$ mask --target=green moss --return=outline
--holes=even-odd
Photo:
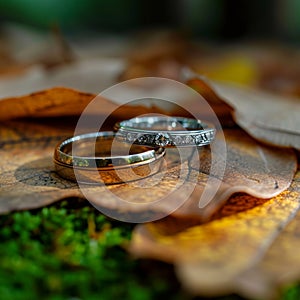
[[[130,238],[133,225],[110,220],[102,215],[91,206],[83,206],[71,201],[33,211],[17,212],[0,217],[0,240],[0,291],[1,299],[68,299],[72,297],[83,299],[152,299],[166,295],[173,289],[168,284],[164,284],[158,274],[149,277],[147,273],[141,269],[141,263],[131,259],[124,249]],[[175,290],[179,289],[177,284]]]
[[[89,300],[98,299],[130,299],[134,300],[167,299],[193,299],[182,291],[171,266],[162,263],[146,260],[138,261],[131,258],[127,253],[124,248],[130,239],[132,230],[134,225],[118,222],[107,218],[85,202],[75,199],[33,211],[17,212],[0,217],[0,298],[5,300],[34,299],[56,300],[65,299],[85,299]],[[291,287],[285,293],[283,299],[294,300],[299,299],[299,291],[298,287]],[[234,295],[220,299],[241,299]]]

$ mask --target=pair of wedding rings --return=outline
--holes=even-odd
[[[105,184],[113,184],[133,181],[153,175],[160,170],[166,147],[190,147],[194,146],[199,147],[207,145],[213,141],[215,134],[215,129],[196,119],[177,117],[153,116],[139,117],[123,121],[115,125],[115,131],[90,133],[76,136],[67,139],[56,146],[54,154],[54,162],[57,173],[64,178],[70,180],[88,184],[97,184],[101,182]],[[117,149],[117,153],[112,153],[112,149]]]

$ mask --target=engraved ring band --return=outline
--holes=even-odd
[[[145,117],[140,117],[134,118],[120,122],[115,125],[115,130],[117,130],[116,138],[119,140],[126,143],[142,145],[166,147],[186,147],[195,146],[199,147],[207,145],[213,141],[215,134],[215,129],[196,119],[180,117],[154,116],[149,116]]]

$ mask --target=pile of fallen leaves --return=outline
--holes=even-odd
[[[127,249],[135,257],[160,260],[174,265],[176,275],[185,289],[195,295],[214,296],[235,293],[251,298],[272,299],[282,286],[300,279],[300,259],[298,252],[300,225],[300,172],[298,168],[297,152],[300,148],[300,101],[292,96],[282,96],[230,84],[207,80],[190,71],[184,82],[199,92],[210,104],[221,120],[227,148],[225,173],[220,183],[220,189],[211,201],[210,210],[197,211],[198,198],[192,193],[186,204],[165,218],[154,222],[135,226]],[[64,199],[83,196],[76,183],[62,179],[55,173],[52,159],[54,146],[65,137],[72,135],[79,115],[96,95],[65,88],[55,88],[20,97],[8,98],[0,100],[0,135],[1,139],[0,190],[0,213],[5,214],[15,211],[39,208]],[[166,155],[168,168],[163,180],[142,193],[131,182],[107,187],[98,187],[102,196],[100,205],[110,210],[118,210],[106,188],[118,195],[126,195],[126,201],[145,203],[149,201],[148,195],[158,195],[177,184],[178,165],[173,166],[172,155]],[[103,99],[103,104],[95,114],[105,114],[109,111],[115,110],[105,125],[109,129],[117,121],[149,112],[170,115],[184,115],[183,111],[155,106],[122,106],[108,99]],[[197,179],[195,190],[202,191],[208,167],[204,164]],[[194,103],[194,110],[201,113],[201,107]],[[142,210],[127,213],[141,214],[146,212]],[[215,143],[220,138],[217,134]]]

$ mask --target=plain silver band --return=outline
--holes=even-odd
[[[69,154],[70,148],[74,142],[82,141],[83,143],[90,139],[91,141],[110,139],[112,139],[116,136],[114,132],[108,131],[110,132],[98,132],[85,134],[69,138],[56,146],[54,153],[54,162],[57,173],[62,177],[69,180],[91,184],[89,183],[95,184],[99,183],[99,175],[105,184],[112,184],[124,182],[125,177],[127,182],[147,177],[159,171],[161,160],[165,154],[165,149],[161,147],[158,147],[150,149],[142,148],[143,152],[133,154],[108,157],[89,157],[73,156]],[[123,176],[118,176],[118,174]]]
[[[196,146],[198,147],[208,145],[213,141],[215,134],[215,128],[209,128],[207,124],[195,119],[178,117],[139,117],[117,123],[114,128],[117,130],[117,139],[127,143],[130,143],[142,145],[166,147],[185,147]],[[168,130],[156,130],[152,128],[158,123],[164,123],[169,126]],[[178,123],[184,130],[172,130],[172,127],[178,126]]]

